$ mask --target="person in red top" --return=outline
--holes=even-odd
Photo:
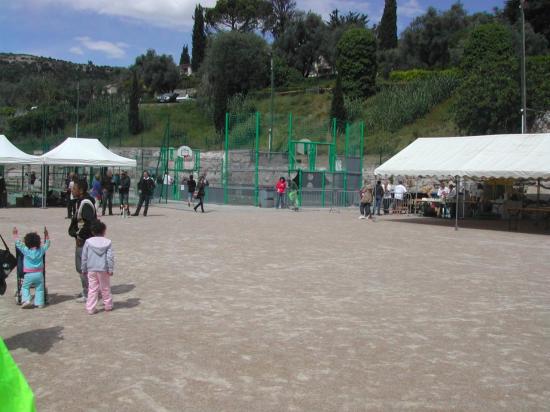
[[[281,209],[285,207],[285,198],[287,185],[286,181],[284,177],[281,177],[277,183],[276,185],[277,197],[276,208],[281,208]]]

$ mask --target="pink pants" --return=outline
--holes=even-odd
[[[100,289],[103,298],[105,311],[111,311],[113,306],[110,285],[110,276],[108,272],[88,272],[88,277],[89,287],[86,305],[86,309],[88,313],[93,314],[98,301],[98,293]]]

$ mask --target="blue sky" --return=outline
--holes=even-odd
[[[177,63],[183,44],[191,42],[192,16],[195,5],[200,1],[204,6],[212,6],[216,0],[0,0],[0,52],[25,53],[45,56],[84,63],[90,60],[97,64],[124,66],[132,64],[136,56],[143,53],[149,48],[153,48],[159,53],[172,54]],[[371,23],[379,21],[383,11],[384,0],[297,0],[298,8],[305,10],[313,10],[327,17],[330,11],[336,8],[345,13],[350,10],[368,13]],[[442,10],[448,9],[455,0],[398,0],[398,27],[400,31],[408,25],[414,17],[424,13],[429,6]],[[495,7],[503,8],[505,0],[462,0],[464,6],[469,12],[490,11]]]

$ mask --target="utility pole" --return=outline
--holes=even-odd
[[[271,156],[272,146],[273,135],[274,121],[274,67],[273,50],[273,46],[271,52],[270,58],[271,57],[270,63],[271,71],[271,91],[270,114],[270,122],[269,139],[268,150],[269,156]]]
[[[526,98],[527,100],[526,91],[526,56],[525,25],[525,15],[524,10],[526,6],[525,0],[520,0],[521,28],[522,26],[522,48],[521,71],[521,83],[522,103],[522,107],[521,111],[522,115],[521,131],[524,135],[527,131],[527,105]]]

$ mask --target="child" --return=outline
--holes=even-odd
[[[43,246],[41,246],[41,238],[36,232],[26,233],[24,240],[24,245],[19,239],[18,230],[15,226],[12,233],[16,243],[16,247],[24,256],[24,278],[22,286],[22,309],[28,309],[34,306],[31,301],[30,286],[34,284],[35,290],[35,305],[39,308],[44,308],[44,295],[43,258],[50,245],[48,230],[44,227],[44,237],[45,241]]]
[[[106,229],[106,225],[99,220],[95,220],[91,226],[93,237],[87,239],[84,245],[82,253],[82,265],[81,269],[83,274],[87,274],[89,286],[86,308],[87,312],[91,315],[97,313],[96,307],[98,300],[98,293],[100,288],[103,299],[105,311],[111,311],[113,306],[110,285],[110,278],[113,274],[114,266],[114,258],[111,241],[105,237]]]

